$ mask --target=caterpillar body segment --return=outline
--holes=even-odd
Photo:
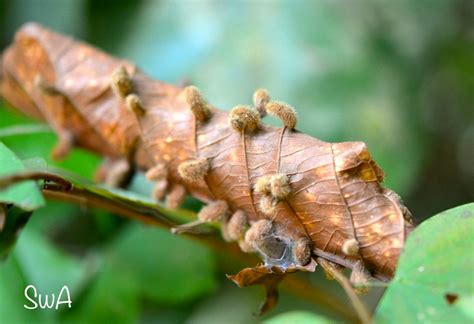
[[[245,270],[232,278],[243,285],[257,283],[255,272],[272,278],[297,270],[314,271],[316,259],[355,270],[353,278],[359,278],[362,272],[382,280],[388,280],[393,277],[400,252],[413,226],[410,213],[395,193],[382,186],[383,174],[362,142],[328,143],[296,131],[296,113],[290,106],[270,100],[268,92],[259,89],[254,96],[254,107],[237,106],[228,113],[210,106],[195,87],[182,88],[151,79],[128,62],[112,58],[94,48],[30,23],[19,30],[13,45],[2,54],[2,76],[0,87],[4,98],[26,114],[46,120],[60,135],[62,146],[68,148],[74,144],[102,155],[112,161],[126,161],[129,165],[117,163],[115,175],[101,175],[102,180],[116,184],[130,169],[139,168],[146,172],[149,179],[156,182],[153,194],[159,201],[165,197],[167,206],[177,208],[188,194],[208,204],[200,213],[197,223],[185,225],[175,230],[179,232],[209,221],[221,223],[227,240],[237,241],[244,252],[258,252],[264,261],[263,267]],[[272,127],[260,122],[265,113],[282,119],[283,127]]]

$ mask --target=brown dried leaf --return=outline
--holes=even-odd
[[[32,116],[42,115],[60,135],[66,131],[72,133],[76,144],[100,154],[116,158],[125,157],[146,170],[155,165],[164,165],[167,172],[166,183],[173,187],[185,188],[186,192],[205,202],[220,200],[227,202],[231,212],[244,211],[250,225],[261,219],[271,219],[273,224],[273,240],[279,240],[288,246],[290,253],[295,243],[305,238],[311,241],[313,254],[352,269],[359,260],[376,277],[387,281],[393,276],[398,258],[407,235],[413,227],[409,212],[395,193],[382,186],[383,172],[372,159],[365,144],[360,142],[328,143],[285,127],[277,128],[260,124],[254,129],[237,131],[228,125],[228,113],[211,108],[205,120],[195,116],[180,88],[150,79],[126,61],[115,59],[92,47],[34,24],[27,24],[17,32],[14,44],[3,54],[1,87],[2,95],[19,109]],[[264,194],[253,190],[259,178],[277,174],[286,175],[291,193],[282,197],[271,197],[274,210],[270,216],[260,210],[259,202]],[[126,109],[122,98],[113,92],[110,85],[112,71],[123,65],[132,78],[134,94],[139,98],[145,112],[136,116]],[[202,180],[188,181],[180,177],[178,170],[180,163],[199,158],[207,159],[210,168]],[[287,272],[295,268],[294,258],[271,262]],[[358,250],[351,249],[350,256],[345,254],[342,248],[347,241],[355,241]]]
[[[272,309],[278,303],[278,285],[284,278],[286,274],[300,270],[312,272],[315,270],[316,264],[314,260],[313,260],[305,267],[298,267],[286,269],[275,266],[271,267],[263,266],[259,266],[252,268],[245,268],[235,275],[228,275],[226,276],[240,287],[244,287],[256,285],[262,285],[266,291],[265,301],[260,308],[259,315],[263,315]]]

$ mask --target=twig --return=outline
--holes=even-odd
[[[372,323],[371,317],[368,311],[365,306],[357,295],[351,284],[349,280],[341,271],[339,267],[330,261],[322,258],[317,258],[317,263],[321,265],[328,275],[333,278],[342,286],[349,298],[356,312],[360,319],[363,324],[368,324]]]
[[[49,126],[45,125],[31,125],[27,124],[29,125],[17,125],[0,129],[0,137],[4,137],[20,135],[27,135],[41,133],[50,133],[53,131],[52,130]]]
[[[86,187],[68,180],[58,175],[44,171],[34,171],[8,176],[0,179],[0,189],[8,185],[27,180],[46,180],[42,190],[45,198],[67,202],[91,208],[97,208],[109,211],[117,215],[136,220],[149,225],[170,228],[195,218],[195,214],[188,211],[179,211],[174,214],[186,215],[179,217],[175,217],[169,213],[164,213],[165,208],[161,207],[157,204],[139,200],[135,200],[122,196],[98,186],[91,185]],[[340,303],[336,302],[338,298],[320,288],[316,287],[302,276],[290,275],[283,281],[282,288],[294,295],[319,305],[326,307],[351,322],[355,320],[354,314]],[[232,260],[250,265],[260,262],[254,255],[243,253],[237,244],[224,243],[217,235],[204,235],[182,234],[187,237],[205,244],[213,249],[227,256],[232,256]]]

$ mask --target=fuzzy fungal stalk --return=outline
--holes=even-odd
[[[255,184],[254,187],[255,192],[256,192],[263,195],[270,195],[271,193],[271,175],[267,175],[259,178]]]
[[[295,261],[298,265],[303,266],[309,263],[311,259],[311,254],[312,246],[311,241],[307,238],[300,238],[300,239],[296,241],[293,250],[293,256]]]
[[[268,114],[277,118],[280,119],[285,127],[291,130],[295,128],[297,123],[297,116],[296,112],[294,108],[285,103],[279,102],[274,101],[267,104],[265,107]]]
[[[244,239],[239,241],[238,242],[239,248],[245,253],[250,253],[255,252],[255,250],[253,246],[248,242]]]
[[[358,242],[354,239],[348,239],[343,243],[342,250],[343,253],[348,256],[357,256],[359,253],[359,246]]]
[[[260,116],[258,112],[250,107],[241,105],[242,106],[237,106],[232,109],[229,114],[229,123],[231,127],[235,130],[239,132],[243,131],[247,131],[251,132],[257,129],[260,123]]]
[[[157,181],[152,191],[152,196],[155,200],[160,201],[164,199],[169,183],[168,185],[168,181],[166,179],[162,179],[162,180]]]
[[[133,86],[132,80],[130,76],[124,66],[121,66],[115,70],[114,71],[111,76],[111,86],[113,90],[119,97],[124,98],[129,94],[132,92]]]
[[[138,116],[143,116],[145,113],[145,109],[138,95],[134,94],[130,94],[126,96],[125,100],[127,109],[133,113]]]
[[[61,161],[63,160],[68,156],[74,145],[75,141],[74,135],[70,131],[62,130],[58,135],[59,139],[57,144],[54,147],[52,152],[52,156],[53,160],[57,161]]]
[[[263,195],[260,199],[259,204],[259,210],[266,215],[270,216],[274,214],[276,210],[276,201],[271,196],[267,195]]]
[[[221,222],[226,220],[228,216],[229,208],[228,203],[222,200],[218,200],[213,202],[206,206],[201,209],[198,214],[198,219],[202,222],[208,223],[211,222]]]
[[[251,226],[245,235],[245,240],[248,244],[252,245],[256,242],[264,240],[265,237],[269,236],[272,232],[273,227],[273,223],[270,220],[266,219],[262,219],[260,220],[259,220],[253,224]]]
[[[371,275],[369,271],[367,270],[362,261],[361,262],[360,260],[355,263],[350,276],[350,281],[353,286],[354,286],[354,290],[359,294],[364,294],[368,292],[368,286]]]
[[[230,218],[227,224],[226,225],[227,234],[229,241],[237,241],[241,240],[244,236],[247,225],[247,217],[244,211],[240,210],[237,210]]]
[[[166,167],[164,164],[159,164],[149,169],[145,174],[146,178],[151,181],[156,181],[164,179],[166,179],[168,174]]]
[[[271,193],[272,197],[276,199],[277,200],[282,200],[286,198],[290,193],[291,189],[288,182],[288,178],[286,175],[282,174],[276,174],[271,177],[270,182]]]
[[[265,106],[269,103],[270,99],[269,92],[265,89],[259,89],[254,92],[253,99],[253,101],[255,109],[259,112],[260,116],[261,117],[265,117],[267,113],[266,110]]]
[[[205,158],[199,158],[197,159],[191,160],[183,162],[178,166],[178,172],[181,177],[186,181],[196,181],[202,179],[208,173],[210,166],[208,160]]]
[[[211,110],[209,106],[201,94],[198,88],[194,86],[187,86],[183,91],[183,96],[186,103],[198,121],[203,122],[210,118],[211,114]]]
[[[126,159],[120,159],[111,164],[111,165],[107,171],[105,179],[105,184],[110,187],[115,188],[120,187],[120,185],[124,183],[129,174],[131,167],[129,163]]]
[[[168,208],[175,209],[181,206],[186,196],[186,190],[184,186],[179,184],[172,184],[169,192],[167,196],[166,197],[166,204]]]

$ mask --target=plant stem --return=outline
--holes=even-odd
[[[368,324],[372,323],[371,317],[368,311],[363,303],[357,295],[348,278],[341,272],[340,267],[331,262],[325,259],[321,258],[317,258],[317,263],[321,265],[328,275],[333,278],[342,286],[350,300],[356,312],[360,319],[363,324]]]
[[[67,202],[90,208],[99,208],[120,216],[136,220],[149,225],[165,228],[169,228],[191,220],[195,219],[195,214],[188,211],[171,212],[155,203],[148,202],[123,196],[95,185],[84,186],[69,180],[59,175],[44,171],[35,171],[22,173],[0,178],[0,189],[12,184],[27,180],[46,180],[43,189],[44,198]],[[337,297],[326,291],[321,287],[317,287],[306,279],[307,277],[291,274],[283,281],[282,288],[297,297],[305,299],[313,303],[324,307],[330,310],[351,322],[356,320],[355,315],[340,302]],[[242,252],[237,244],[223,242],[221,238],[215,235],[215,230],[213,235],[182,234],[189,238],[205,244],[214,250],[228,257],[240,264],[255,265],[260,261],[253,255]],[[180,217],[174,216],[181,213]]]

